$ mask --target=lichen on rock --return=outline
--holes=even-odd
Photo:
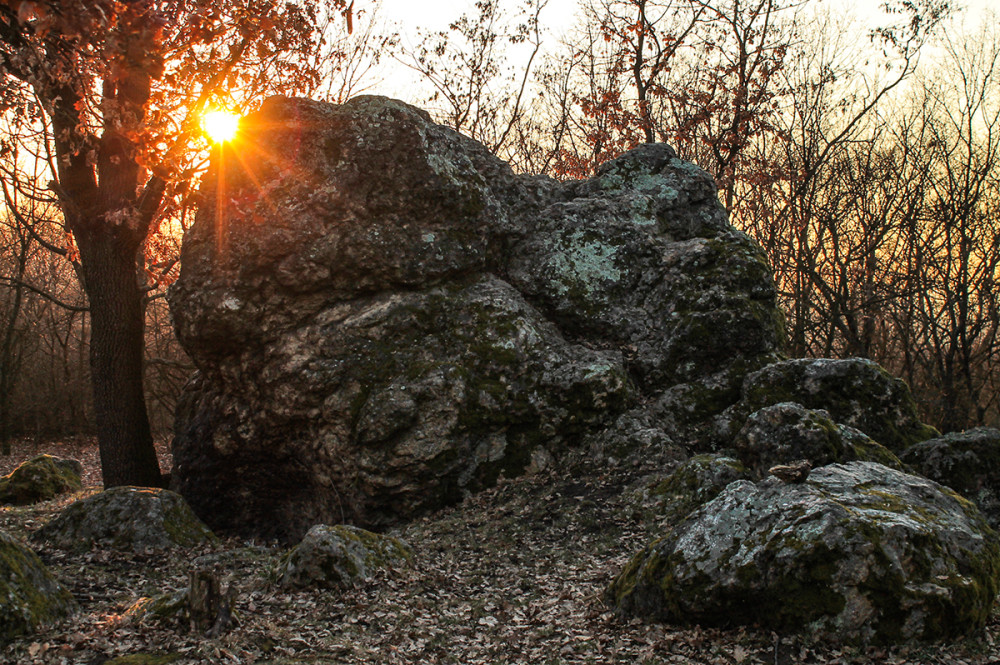
[[[76,460],[59,458],[51,455],[43,454],[23,462],[9,474],[0,479],[0,504],[26,505],[48,500],[67,492],[81,490],[82,464]]]
[[[814,469],[805,483],[784,483],[773,477],[760,482],[738,481],[634,557],[610,587],[606,597],[624,612],[672,622],[720,625],[756,624],[777,631],[799,631],[838,643],[895,643],[942,640],[975,634],[984,627],[1000,584],[1000,545],[978,510],[969,502],[938,483],[870,462],[851,462]]]
[[[73,612],[77,606],[71,594],[50,573],[39,558],[28,546],[6,533],[0,530],[0,645],[16,637],[33,631],[43,624],[57,620]]]
[[[310,529],[302,541],[288,552],[279,562],[275,575],[279,587],[296,589],[309,588],[341,588],[354,586],[364,582],[377,570],[404,563],[410,560],[413,554],[408,545],[397,538],[375,533],[348,525],[317,525]]]
[[[214,539],[214,535],[198,518],[180,495],[164,489],[124,486],[110,489],[74,502],[34,534],[33,539],[49,543],[61,548],[73,550],[89,549],[95,546],[109,546],[120,549],[144,550],[194,546]]]

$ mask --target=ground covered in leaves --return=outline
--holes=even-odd
[[[751,629],[718,630],[652,624],[620,618],[603,603],[600,593],[655,529],[655,520],[639,498],[650,482],[663,475],[654,468],[590,468],[582,461],[531,477],[504,481],[497,487],[392,532],[413,546],[416,556],[410,566],[384,572],[362,588],[339,591],[284,592],[273,585],[271,572],[284,550],[272,544],[226,539],[197,551],[135,553],[97,550],[78,554],[53,550],[39,550],[42,559],[76,597],[82,610],[74,617],[2,648],[0,663],[93,664],[107,663],[329,664],[350,663],[519,663],[740,664],[843,663],[1000,663],[1000,613],[995,613],[983,637],[958,644],[892,649],[843,649],[814,644],[807,638]],[[210,556],[235,591],[239,625],[217,639],[209,639],[178,626],[130,621],[124,614],[139,598],[185,588],[194,557]],[[88,440],[41,446],[20,443],[10,456],[0,457],[0,475],[9,472],[17,463],[42,452],[78,458],[85,464],[88,489],[69,497],[26,508],[0,507],[0,529],[25,539],[72,500],[99,490],[96,447]],[[121,657],[140,654],[172,656],[151,661]],[[161,446],[162,467],[169,468],[169,453]]]

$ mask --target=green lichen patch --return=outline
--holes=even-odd
[[[180,495],[164,489],[125,486],[113,488],[73,503],[35,534],[34,539],[48,542],[64,549],[76,550],[89,549],[95,545],[137,550],[195,546],[215,539],[214,535],[198,518]]]
[[[61,618],[75,610],[76,604],[72,596],[49,572],[35,553],[24,544],[4,532],[0,532],[0,645],[19,635],[32,632],[41,625]]]
[[[280,587],[293,589],[310,588],[340,588],[358,585],[371,577],[375,571],[408,562],[414,555],[407,544],[395,537],[379,534],[348,525],[316,525],[306,534],[301,543],[288,552],[279,562],[275,572],[276,581]]]
[[[62,459],[51,455],[43,454],[26,461],[6,476],[0,478],[0,504],[26,505],[51,499],[63,493],[80,490],[82,488],[80,463],[76,460]]]

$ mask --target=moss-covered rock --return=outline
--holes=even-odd
[[[25,505],[48,500],[66,492],[75,491],[82,489],[82,466],[80,461],[42,454],[24,462],[6,476],[0,478],[0,504]]]
[[[804,483],[784,483],[774,477],[757,483],[737,481],[662,538],[654,541],[633,558],[607,591],[608,598],[624,612],[672,622],[723,625],[756,624],[776,631],[801,631],[839,643],[894,643],[943,640],[973,634],[983,629],[1000,585],[1000,550],[996,538],[975,506],[938,483],[869,462],[853,462],[814,469]]]
[[[749,415],[765,407],[792,401],[812,410],[825,410],[833,421],[858,429],[875,441],[897,454],[909,446],[937,435],[936,430],[920,421],[914,400],[905,382],[890,375],[885,369],[867,359],[852,358],[848,359],[797,359],[774,363],[748,375],[743,383],[740,401],[728,410],[719,421],[720,436],[730,439],[736,435]]]
[[[75,502],[69,506],[36,533],[33,538],[51,543],[60,548],[78,550],[99,546],[138,550],[194,546],[216,538],[196,516],[181,496],[169,490],[126,486],[113,488]]]
[[[379,534],[348,525],[316,525],[306,534],[305,538],[279,561],[276,576],[278,585],[285,588],[338,588],[354,586],[369,578],[376,570],[407,562],[412,556],[412,552],[406,544],[397,538]]]
[[[33,551],[14,537],[0,531],[0,645],[19,635],[31,632],[41,625],[64,617],[76,609],[76,604],[72,596],[51,574]]]
[[[961,432],[951,433],[916,444],[903,452],[901,459],[919,473],[953,489],[976,504],[994,529],[1000,528],[1000,429],[981,427]]]
[[[733,443],[738,456],[758,479],[764,477],[772,466],[807,460],[813,468],[833,463],[859,460],[877,462],[902,471],[902,464],[894,454],[857,429],[834,422],[826,411],[807,409],[799,404],[784,402],[755,411],[749,416]]]
[[[713,499],[725,489],[730,483],[750,478],[747,468],[738,460],[726,456],[714,454],[703,454],[691,458],[679,466],[670,476],[654,484],[650,490],[650,497],[657,502],[657,512],[666,523],[674,523],[682,519],[699,507]]]

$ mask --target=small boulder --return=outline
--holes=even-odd
[[[814,469],[804,483],[789,484],[772,477],[760,482],[737,481],[635,557],[608,589],[608,598],[623,612],[673,622],[718,625],[759,625],[775,631],[801,631],[838,643],[898,643],[949,639],[973,634],[983,629],[997,593],[1000,570],[1000,546],[978,510],[968,501],[935,482],[870,462],[851,462]]]
[[[652,487],[650,497],[658,502],[656,512],[668,523],[675,523],[720,494],[730,483],[749,478],[749,473],[741,462],[733,458],[715,454],[703,454],[690,458],[665,479]]]
[[[858,429],[896,454],[916,443],[938,435],[936,430],[920,421],[912,394],[905,382],[892,376],[877,364],[867,359],[851,358],[847,359],[796,359],[774,363],[747,375],[742,385],[740,401],[728,410],[720,420],[722,438],[730,438],[738,432],[749,415],[765,407],[785,402],[794,402],[807,408],[825,410],[833,421]]]
[[[63,617],[75,610],[76,604],[72,596],[51,574],[32,550],[9,534],[0,531],[0,645],[19,635],[31,632],[40,625]]]
[[[982,427],[949,434],[922,442],[908,448],[900,457],[918,473],[949,487],[976,504],[994,529],[1000,528],[1000,429]]]
[[[354,586],[370,577],[374,571],[394,563],[409,560],[413,553],[406,544],[397,538],[374,533],[349,525],[314,525],[300,542],[279,563],[277,573],[277,584],[284,588],[336,588]]]
[[[76,460],[59,458],[51,455],[42,454],[24,462],[6,476],[0,478],[0,504],[26,505],[49,500],[65,492],[81,490],[82,464]]]
[[[750,468],[757,478],[763,478],[774,465],[785,465],[801,460],[808,460],[814,469],[831,463],[860,460],[878,462],[892,468],[903,469],[899,459],[892,453],[859,430],[833,422],[826,411],[808,409],[796,403],[784,402],[755,411],[750,415],[733,443],[740,460]]]
[[[113,488],[73,503],[35,534],[34,539],[48,541],[63,549],[88,549],[94,545],[109,545],[116,548],[139,550],[194,546],[215,538],[211,531],[200,521],[180,495],[165,489],[126,486]]]

